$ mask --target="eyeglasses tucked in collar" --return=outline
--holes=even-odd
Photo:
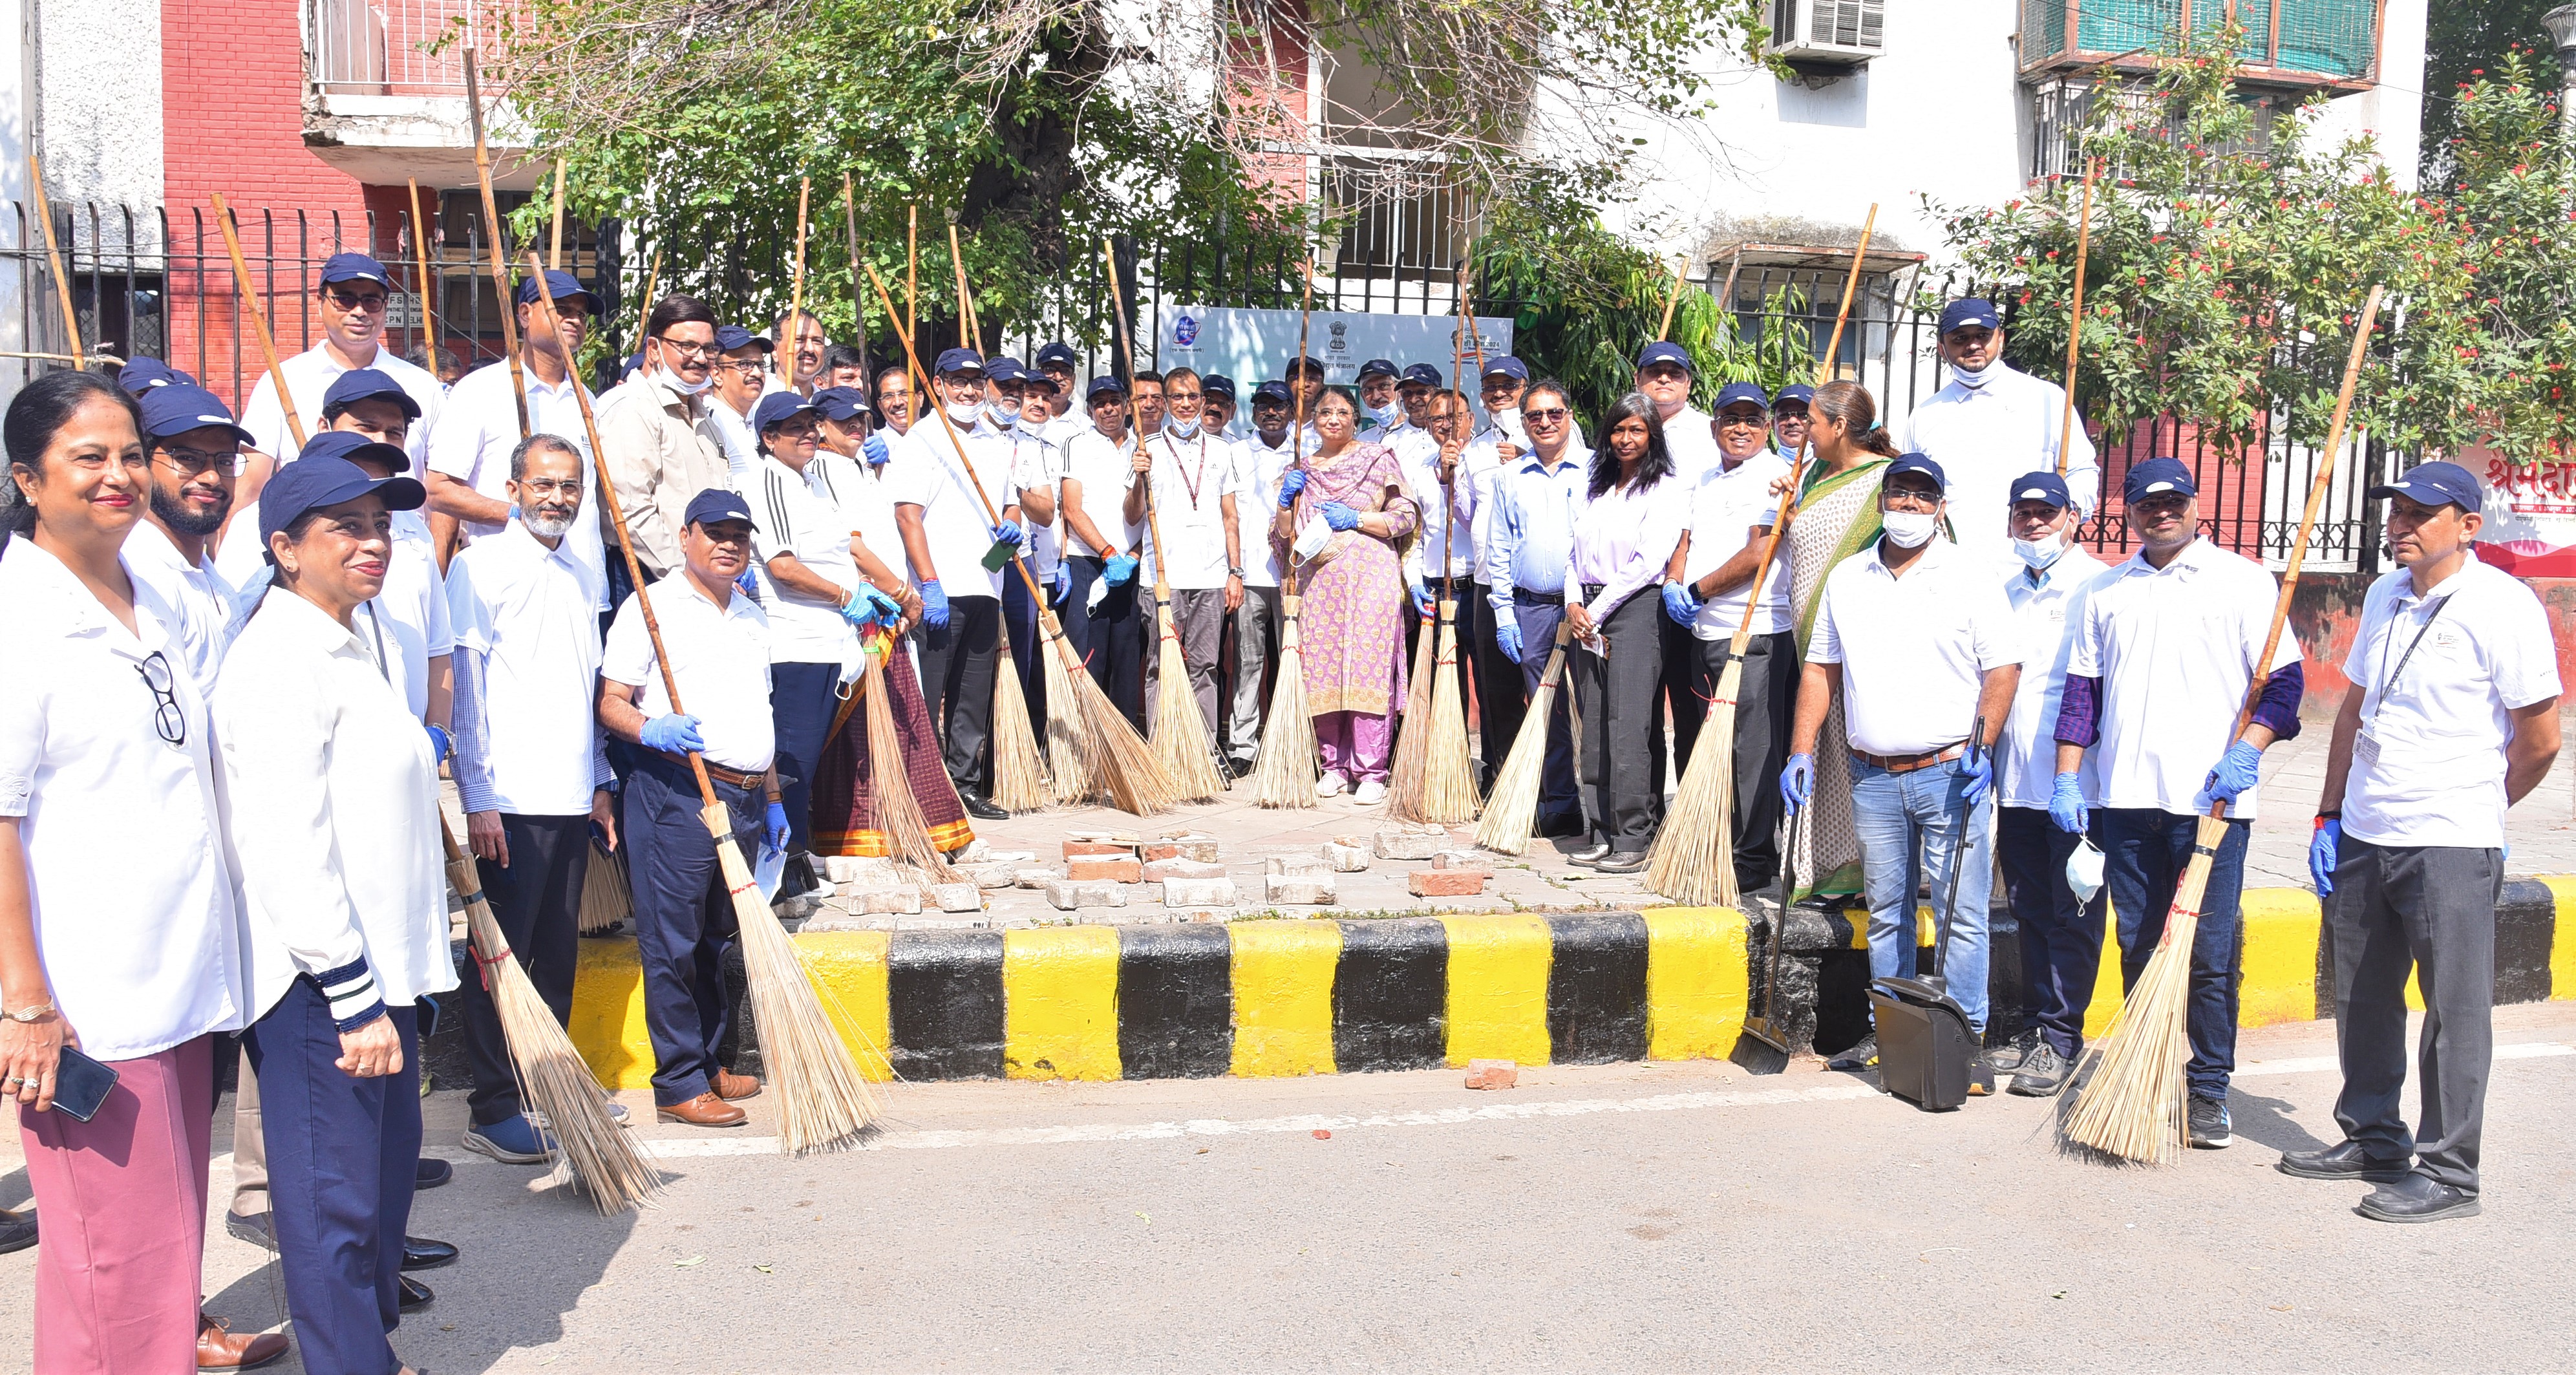
[[[174,746],[184,745],[186,738],[186,719],[175,696],[175,682],[171,667],[163,652],[156,650],[147,655],[136,667],[138,674],[155,699],[154,721],[156,732],[162,740]]]

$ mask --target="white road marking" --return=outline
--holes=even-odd
[[[2332,1055],[2258,1062],[2238,1067],[2233,1073],[2233,1078],[2339,1071],[2339,1060]],[[2576,1054],[2576,1047],[2558,1043],[2525,1043],[2495,1046],[2492,1057],[2498,1061],[2555,1057]]]

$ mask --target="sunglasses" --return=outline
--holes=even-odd
[[[1539,410],[1525,410],[1521,416],[1525,424],[1552,424],[1566,421],[1570,414],[1567,409],[1561,407]]]
[[[383,293],[351,293],[334,290],[326,292],[331,302],[344,311],[383,312],[387,307],[388,299]]]

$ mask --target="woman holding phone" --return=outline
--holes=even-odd
[[[221,627],[191,627],[191,610],[160,598],[120,555],[151,494],[136,404],[106,380],[82,371],[40,376],[12,400],[0,429],[16,491],[6,510],[12,537],[0,562],[0,642],[9,645],[10,669],[0,676],[0,1093],[17,1099],[29,1176],[43,1225],[31,1310],[35,1370],[181,1370],[196,1361],[213,1098],[211,1034],[246,1022],[245,941],[223,843],[225,817],[202,674],[187,645],[211,646]]]

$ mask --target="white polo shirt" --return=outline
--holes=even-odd
[[[851,523],[842,511],[831,473],[820,452],[801,474],[772,455],[764,456],[747,484],[747,500],[753,515],[755,553],[763,571],[763,601],[769,616],[772,663],[842,663],[857,651],[856,629],[840,614],[840,605],[861,581],[849,547]],[[841,589],[843,595],[827,603],[779,585],[767,576],[767,564],[782,554],[793,556],[809,570]]]
[[[2005,573],[2018,564],[2009,533],[2009,487],[2014,479],[2037,470],[2055,471],[2065,407],[2064,389],[1998,362],[1983,386],[1972,388],[1954,379],[1913,411],[1905,423],[1904,450],[1923,452],[1942,465],[1947,482],[1947,511],[1960,545]],[[2101,477],[2094,449],[2079,419],[2073,430],[2065,479],[2078,509],[2088,515],[2095,509]]]
[[[739,490],[761,457],[748,417],[737,412],[711,388],[702,394],[705,401],[705,420],[708,431],[716,441]]]
[[[2065,671],[2102,680],[2100,737],[2090,752],[2099,755],[2100,806],[2193,815],[2204,781],[2228,749],[2270,625],[2279,590],[2273,574],[2249,560],[2219,548],[2204,537],[2195,539],[2160,570],[2147,563],[2143,550],[2118,564],[2093,589]],[[2301,660],[2297,637],[2285,628],[2269,672]],[[2259,788],[2240,793],[2230,806],[2230,818],[2254,819]]]
[[[452,389],[427,442],[426,469],[459,481],[481,496],[509,505],[510,456],[520,441],[516,393],[506,364],[484,367],[466,375]],[[531,370],[526,376],[530,432],[560,437],[579,455],[583,490],[575,523],[565,539],[574,556],[591,569],[602,600],[595,611],[606,611],[607,553],[598,494],[600,486],[572,375],[549,387]],[[469,520],[460,523],[468,541],[500,535],[510,523]]]
[[[447,390],[434,376],[380,345],[373,359],[360,366],[382,372],[399,384],[421,409],[421,415],[409,423],[405,446],[416,474],[426,459],[428,433],[440,415]],[[280,362],[299,421],[308,437],[321,432],[323,400],[331,384],[352,368],[341,365],[325,344],[319,344]],[[299,457],[269,372],[260,371],[238,423],[253,436],[253,448],[286,464]]]
[[[1716,443],[1711,416],[1686,403],[1681,411],[1663,421],[1665,442],[1676,472],[1686,483],[1694,486],[1708,474],[1723,469],[1723,455]]]
[[[2067,665],[2075,638],[2068,632],[2081,624],[2093,588],[2109,572],[2108,566],[2079,544],[2068,548],[2035,580],[2026,566],[2005,576],[2003,586],[2014,613],[2024,656],[2022,673],[2010,713],[1997,745],[1996,778],[2000,805],[2044,810],[2052,800],[2056,770],[2055,729],[2061,710]],[[2099,804],[2098,755],[2089,750],[2078,771],[2080,792],[2088,806]]]
[[[469,545],[450,562],[445,585],[457,649],[484,656],[484,758],[478,762],[488,776],[489,796],[465,796],[466,811],[490,809],[526,816],[575,816],[588,812],[602,760],[594,703],[603,648],[597,615],[590,608],[599,600],[592,574],[572,551],[569,535],[551,550],[517,521],[500,533]],[[461,794],[483,792],[461,766],[456,772]]]
[[[1145,442],[1154,464],[1150,478],[1155,522],[1170,551],[1168,585],[1176,590],[1222,589],[1228,570],[1222,500],[1235,494],[1239,457],[1235,443],[1203,434],[1184,440],[1165,432]],[[1160,577],[1163,550],[1154,548],[1151,561]]]
[[[1765,449],[1732,469],[1718,468],[1707,475],[1693,494],[1689,549],[1685,562],[1685,579],[1695,584],[1747,547],[1751,528],[1770,525],[1776,518],[1776,502],[1770,493],[1770,484],[1790,471],[1774,454]],[[1742,623],[1752,587],[1749,582],[1704,600],[1690,629],[1702,641],[1729,640]],[[1786,632],[1791,626],[1789,578],[1785,561],[1776,558],[1763,577],[1763,599],[1751,633],[1765,635]]]
[[[129,551],[123,561],[134,586],[136,631],[130,633],[55,556],[24,537],[11,540],[0,562],[0,639],[10,646],[9,671],[0,674],[0,816],[18,819],[36,947],[54,997],[88,1053],[107,1062],[151,1056],[211,1031],[240,1029],[249,1017],[244,941],[224,839],[227,824],[208,703],[183,656],[183,623],[195,614],[183,603],[166,600]],[[139,672],[155,652],[170,669],[170,718],[182,742],[168,744],[155,721],[163,706]]]
[[[191,566],[166,531],[149,519],[142,519],[131,528],[122,550],[128,567],[135,575],[151,580],[166,602],[176,605],[186,600],[188,613],[176,628],[198,680],[201,695],[210,699],[228,634],[236,590],[218,569],[211,553]]]
[[[2343,671],[2362,693],[2362,727],[2355,743],[2342,809],[2344,832],[2376,846],[2498,848],[2505,844],[2506,750],[2514,732],[2510,713],[2562,694],[2547,612],[2529,586],[2470,554],[2466,564],[2421,597],[2415,594],[2410,573],[2401,567],[2373,583]]]
[[[1238,469],[1235,478],[1240,537],[1247,587],[1279,587],[1285,572],[1280,554],[1270,537],[1279,507],[1278,502],[1285,473],[1298,457],[1290,437],[1286,433],[1276,448],[1262,441],[1257,431],[1237,449]]]
[[[380,645],[390,681],[399,688],[415,717],[427,719],[430,659],[451,654],[454,641],[448,604],[434,556],[432,536],[419,510],[391,512],[392,547],[382,591],[355,612],[356,633],[368,639],[372,650]],[[235,522],[238,538],[227,538],[217,556],[217,571],[233,579],[236,590],[229,634],[236,637],[265,593],[273,575],[258,539],[258,502],[243,507]]]
[[[1064,448],[1061,478],[1079,485],[1079,494],[1063,487],[1066,506],[1078,504],[1102,538],[1117,545],[1108,549],[1095,548],[1068,519],[1065,526],[1066,548],[1074,556],[1101,558],[1138,550],[1143,542],[1143,522],[1129,523],[1124,516],[1124,501],[1134,477],[1132,463],[1137,444],[1133,433],[1115,444],[1095,428],[1076,436]]]
[[[648,594],[687,714],[698,717],[707,761],[741,772],[761,772],[769,769],[776,749],[770,699],[770,627],[765,611],[751,598],[733,589],[724,608],[717,607],[684,569],[627,598],[615,618],[606,639],[600,677],[638,689],[636,706],[648,722],[673,711],[637,596]]]
[[[1889,573],[1877,544],[1835,566],[1827,576],[1806,660],[1811,663],[1841,664],[1847,743],[1854,750],[1884,756],[1915,755],[1949,747],[1967,739],[1976,721],[1984,671],[2023,660],[2011,610],[1989,566],[1936,536],[1901,577]]]
[[[1383,442],[1396,458],[1409,495],[1413,498],[1421,525],[1406,554],[1404,564],[1407,574],[1419,574],[1436,589],[1443,568],[1433,551],[1446,547],[1448,561],[1447,572],[1460,583],[1474,577],[1473,539],[1467,515],[1472,492],[1463,449],[1457,476],[1446,493],[1439,482],[1440,442],[1428,431],[1408,424],[1390,432]]]
[[[999,433],[1011,452],[1010,483],[1016,502],[1024,492],[1035,490],[1056,494],[1060,456],[1058,445],[1044,437],[1045,426],[1036,434],[1016,425]],[[1020,520],[1026,535],[1023,549],[1036,579],[1043,589],[1051,580],[1062,554],[1061,512],[1052,524],[1034,524],[1024,508]],[[1006,572],[1006,581],[1016,581],[1017,575]]]
[[[1000,596],[1004,570],[986,571],[981,562],[993,544],[994,521],[1017,502],[1011,483],[1012,454],[1008,442],[988,432],[968,431],[961,433],[973,477],[939,418],[932,416],[906,436],[885,469],[894,503],[921,506],[925,540],[938,577],[947,596]],[[916,582],[923,576],[920,570],[912,570]]]
[[[901,576],[907,565],[886,473],[888,465],[870,465],[865,459],[818,453],[817,463],[831,465],[830,480],[850,529],[886,567]]]
[[[1481,579],[1486,568],[1496,491],[1507,466],[1500,449],[1513,440],[1498,427],[1488,426],[1469,439],[1461,453],[1458,497],[1472,551],[1472,576]],[[1525,440],[1515,444],[1516,456],[1509,462],[1514,465],[1531,451]]]

